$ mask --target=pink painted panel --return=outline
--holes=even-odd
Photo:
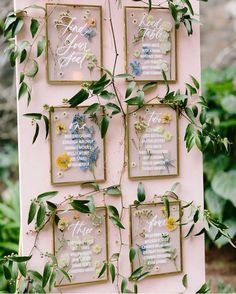
[[[71,98],[78,90],[78,86],[52,85],[47,84],[45,64],[46,60],[43,54],[40,58],[40,69],[39,74],[34,82],[32,96],[32,102],[28,108],[25,99],[20,100],[18,104],[18,123],[19,145],[21,210],[21,228],[22,254],[29,254],[35,236],[28,235],[27,215],[30,203],[30,199],[45,191],[55,190],[50,181],[50,155],[49,140],[45,141],[43,131],[39,136],[38,141],[32,146],[32,139],[34,131],[28,119],[22,116],[27,112],[41,112],[44,104],[60,106],[63,98]],[[146,190],[147,200],[152,199],[154,194],[162,194],[178,181],[180,185],[177,192],[180,198],[185,201],[194,200],[197,205],[203,205],[203,183],[202,156],[196,148],[187,154],[184,139],[184,135],[187,122],[181,117],[180,122],[180,174],[178,178],[172,178],[148,180],[143,181]],[[190,82],[190,74],[200,80],[200,44],[199,27],[194,24],[194,35],[189,38],[182,27],[177,33],[178,43],[177,41],[178,79],[177,83],[171,85],[171,90],[184,89],[184,82]],[[107,168],[108,172],[105,187],[118,184],[122,167],[124,147],[124,135],[122,117],[116,116],[112,121],[106,139]],[[203,237],[183,239],[183,272],[188,273],[189,279],[188,292],[195,292],[205,280],[205,260],[204,241]],[[146,279],[139,283],[139,291],[143,293],[175,293],[184,291],[181,281],[183,274],[175,274],[175,275]],[[103,47],[104,55],[104,67],[111,69],[113,65],[115,56],[111,32],[109,24],[108,4],[107,0],[92,0],[88,3],[103,6],[103,13],[104,43]],[[118,9],[115,0],[112,3],[112,12],[119,54],[116,73],[124,73],[125,69],[124,30],[124,9]],[[101,284],[71,287],[62,289],[62,293],[115,293],[117,288],[110,282]],[[121,182],[124,198],[124,206],[128,207],[136,199],[137,181],[128,180],[127,168]],[[52,230],[50,225],[41,235],[38,246],[43,251],[52,252],[53,245]],[[109,233],[109,251],[111,255],[119,249],[118,239],[118,232],[109,221],[108,229]],[[78,186],[58,188],[59,193],[55,201],[62,201],[66,195],[74,195],[85,192]],[[130,269],[128,265],[128,246],[124,246],[121,255],[121,261],[120,266],[122,275],[130,276]],[[45,260],[40,257],[40,253],[36,249],[31,266],[36,269],[41,270]],[[165,85],[159,84],[158,88],[150,91],[144,99],[148,100],[155,95],[162,97],[166,90]],[[15,0],[16,9],[23,8],[32,4],[32,0]],[[120,202],[118,198],[106,197],[106,204],[114,205],[120,210]],[[123,80],[119,81],[119,91],[123,100],[127,83]],[[123,223],[128,230],[129,224],[128,210],[125,210]],[[97,195],[94,202],[98,206],[103,206],[104,202],[102,196]],[[129,235],[127,230],[123,232],[124,244],[129,244]],[[191,0],[197,14],[199,11],[199,1]],[[126,0],[122,3],[127,6],[138,4],[130,0]],[[45,5],[45,0],[38,0],[37,5]],[[188,229],[186,225],[183,229],[183,236],[187,233]],[[67,0],[66,3],[74,4],[78,1]],[[87,4],[86,0],[81,0],[79,4]],[[34,13],[40,15],[40,11]],[[21,70],[20,65],[17,72]],[[26,37],[22,34],[22,38]]]

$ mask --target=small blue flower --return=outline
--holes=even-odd
[[[92,38],[96,36],[96,32],[91,28],[85,28],[83,31],[83,33],[84,37],[88,39],[90,42]]]
[[[136,244],[139,248],[142,254],[143,255],[146,250],[146,246],[143,244],[144,245],[140,245]]]
[[[83,172],[88,170],[92,171],[97,162],[100,150],[95,141],[94,136],[95,131],[93,126],[90,126],[90,127],[86,125],[86,116],[83,114],[78,113],[74,116],[70,129],[70,133],[73,135],[79,135],[80,140],[85,140],[85,142],[77,145],[77,152],[76,159],[81,163],[80,168]],[[74,140],[78,140],[78,136],[71,139]]]
[[[139,62],[135,60],[136,61],[131,62],[130,65],[132,70],[132,74],[136,76],[140,76],[142,74],[142,70],[140,62]]]
[[[150,58],[150,56],[152,53],[152,51],[150,47],[145,45],[143,45],[142,48],[142,52],[144,55],[144,59],[146,59]]]

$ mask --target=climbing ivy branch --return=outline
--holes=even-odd
[[[194,10],[192,6],[191,1],[187,0],[168,0],[162,1],[157,4],[152,2],[155,2],[151,0],[144,1],[146,0],[132,0],[135,2],[140,2],[145,4],[148,6],[149,12],[153,9],[151,8],[156,8],[167,7],[169,10],[171,15],[172,15],[175,25],[176,29],[177,29],[181,28],[180,27],[182,23],[186,29],[188,36],[192,35],[193,33],[193,22],[198,22],[198,20],[194,18],[195,16]],[[198,0],[204,2],[208,2],[208,0]]]
[[[46,11],[44,7],[36,5],[31,5],[21,10],[18,10],[9,14],[6,19],[4,25],[4,35],[9,45],[6,50],[8,54],[10,63],[13,68],[16,64],[16,60],[17,61],[24,66],[20,73],[18,98],[25,96],[27,97],[27,103],[29,106],[32,96],[32,89],[31,84],[37,75],[39,70],[38,58],[42,55],[45,50],[47,42],[45,36],[41,36],[42,31],[45,26]],[[31,40],[24,40],[16,42],[15,37],[20,34],[26,26],[31,36]],[[29,16],[29,10],[33,10],[42,10],[44,14],[41,18],[37,18]],[[27,23],[30,18],[30,24]],[[27,31],[24,29],[24,33]]]

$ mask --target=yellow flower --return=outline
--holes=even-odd
[[[147,21],[150,22],[151,22],[155,19],[154,18],[152,15],[148,15],[147,17]]]
[[[170,113],[163,113],[161,117],[161,122],[164,124],[169,124],[172,119],[172,117]]]
[[[96,27],[96,20],[93,18],[89,18],[86,22],[89,27]]]
[[[66,153],[64,153],[60,155],[56,158],[56,162],[55,162],[57,167],[61,170],[65,171],[65,170],[69,169],[70,165],[71,167],[71,161],[72,163],[71,157]]]
[[[164,137],[165,141],[171,141],[173,136],[169,131],[167,131],[164,133]]]
[[[163,126],[158,126],[156,129],[157,133],[162,134],[163,134],[165,129],[164,128]]]
[[[140,57],[140,51],[139,50],[135,50],[134,52],[134,56],[137,58]]]
[[[79,220],[80,218],[80,213],[79,212],[75,212],[73,216],[73,217],[75,220]]]
[[[95,244],[92,249],[93,253],[98,254],[102,251],[102,247],[98,244]]]
[[[69,221],[67,217],[64,217],[60,219],[58,223],[58,229],[62,231],[63,231],[68,227],[69,223]]]
[[[160,209],[162,213],[163,216],[166,217],[167,217],[167,212],[165,207],[163,205]]]
[[[62,133],[67,133],[67,131],[66,127],[63,123],[59,122],[56,124],[56,134],[59,135],[64,134]]]
[[[177,223],[174,217],[170,216],[166,221],[166,227],[169,231],[173,231],[176,230],[177,226]]]

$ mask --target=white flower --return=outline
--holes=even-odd
[[[84,237],[84,243],[89,244],[87,245],[92,245],[94,242],[94,238],[92,237],[94,236],[88,235]]]
[[[134,162],[132,162],[131,165],[134,169],[136,167],[136,163]]]
[[[164,43],[168,41],[169,37],[169,33],[167,31],[163,30],[160,32],[160,33],[158,38],[161,43]]]
[[[59,120],[59,116],[57,115],[56,115],[53,117],[54,121],[58,121]]]
[[[59,77],[63,77],[64,75],[64,73],[63,72],[59,72],[58,75]]]
[[[166,21],[165,21],[161,24],[160,29],[164,31],[169,32],[172,30],[173,26],[170,22]]]
[[[66,111],[65,111],[62,113],[63,117],[67,117],[68,115]]]
[[[167,72],[169,69],[168,64],[166,62],[162,62],[160,65],[161,69],[165,72]]]
[[[164,43],[160,43],[160,49],[162,54],[168,54],[166,53],[170,52],[171,48],[171,43],[169,42],[162,42]]]
[[[98,254],[102,251],[102,247],[98,244],[95,244],[92,249],[93,253]]]
[[[70,258],[69,254],[63,254],[58,261],[58,264],[60,268],[64,268],[69,266],[70,262]]]
[[[63,177],[63,174],[60,170],[57,174],[58,179],[59,178]]]

